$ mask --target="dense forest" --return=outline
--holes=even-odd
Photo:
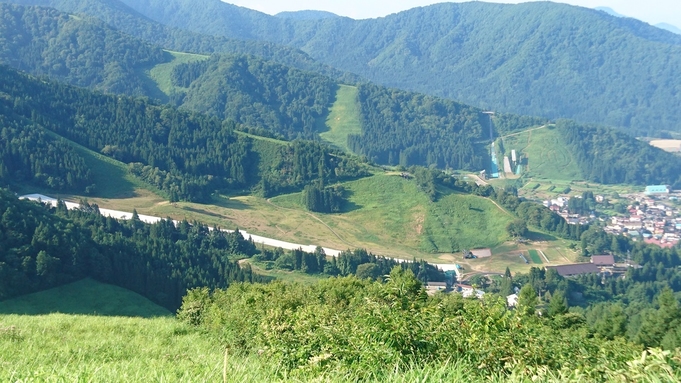
[[[32,125],[26,125],[18,123],[0,114],[0,178],[0,185],[5,186],[11,183],[23,183],[40,187],[44,187],[61,192],[65,191],[89,194],[93,184],[93,174],[79,155],[67,144],[61,140],[55,139],[42,130]]]
[[[510,114],[498,114],[490,118],[478,109],[443,99],[366,84],[360,86],[358,102],[362,134],[348,136],[349,148],[375,163],[408,166],[415,165],[472,170],[484,169],[489,163],[487,151],[484,147],[490,133],[495,136],[523,128],[545,124],[547,120]],[[336,83],[329,78],[249,56],[214,56],[210,60],[180,65],[172,70],[170,82],[186,91],[170,98],[176,104],[192,110],[205,112],[237,122],[241,130],[287,139],[301,138],[314,139],[334,98]],[[43,73],[68,82],[114,92],[139,93],[145,90],[139,68],[166,59],[167,53],[116,31],[96,20],[76,18],[48,9],[4,4],[2,26],[13,39],[7,39],[5,51],[10,64],[35,73]],[[184,199],[204,201],[216,190],[228,188],[247,189],[256,184],[267,194],[304,186],[300,181],[282,183],[275,170],[266,169],[269,178],[263,181],[259,176],[245,177],[256,173],[243,167],[258,161],[251,156],[246,162],[249,152],[248,143],[235,144],[237,136],[225,140],[229,148],[217,162],[225,164],[205,163],[198,154],[180,153],[179,157],[193,156],[189,163],[178,163],[178,155],[160,147],[149,151],[140,149],[139,142],[132,149],[137,155],[126,153],[119,144],[106,143],[86,146],[129,163],[131,172],[162,190],[173,200]],[[577,160],[584,179],[607,184],[616,183],[645,184],[658,183],[677,184],[679,177],[674,166],[664,166],[678,159],[602,127],[581,126],[562,120],[558,128],[566,131],[563,137]],[[85,138],[60,133],[83,145]],[[108,73],[105,67],[126,69]],[[84,181],[76,187],[81,190],[88,186]],[[68,68],[64,71],[53,72],[53,68]],[[92,120],[101,122],[103,114]],[[590,161],[595,154],[599,161]],[[234,164],[225,162],[228,156]]]
[[[675,188],[681,187],[681,158],[655,148],[645,142],[609,128],[580,125],[572,121],[561,120],[556,123],[556,128],[560,130],[563,139],[576,160],[584,178],[590,181],[606,184],[635,184],[640,185],[663,184],[674,185]]]
[[[7,190],[0,189],[0,246],[3,250],[0,254],[0,300],[49,288],[80,279],[87,276],[132,290],[173,311],[178,308],[187,289],[194,287],[224,288],[234,281],[245,282],[262,281],[263,279],[251,273],[250,269],[239,267],[231,257],[248,257],[256,253],[255,245],[238,232],[228,233],[184,221],[176,225],[168,219],[152,225],[146,224],[135,218],[128,221],[120,221],[100,215],[97,206],[83,203],[80,210],[69,210],[62,204],[54,208],[28,201],[19,200]]]
[[[224,119],[229,119],[250,126],[268,130],[279,134],[287,139],[302,138],[311,139],[316,136],[320,119],[327,114],[328,108],[333,102],[337,86],[330,78],[305,72],[252,57],[238,56],[217,56],[208,60],[179,65],[172,70],[171,79],[174,85],[186,89],[185,93],[176,97],[179,105],[191,110],[208,113]]]
[[[88,148],[129,164],[131,172],[168,194],[170,200],[207,201],[216,190],[242,190],[256,187],[265,195],[288,189],[302,189],[305,183],[319,179],[330,181],[364,176],[367,172],[357,162],[316,143],[299,141],[279,144],[253,144],[259,140],[234,132],[235,123],[194,113],[179,111],[171,107],[154,105],[142,99],[101,95],[64,85],[34,79],[0,66],[0,91],[5,95],[0,101],[0,112],[19,126],[34,124],[78,143]],[[23,160],[1,164],[11,174],[17,170],[8,166],[21,166],[29,160],[33,152],[15,150]],[[40,167],[33,167],[34,174]]]
[[[415,165],[427,166],[432,165],[442,168],[477,170],[485,167],[484,147],[476,143],[488,137],[489,129],[485,130],[481,125],[484,115],[477,109],[441,99],[372,85],[362,85],[359,89],[359,99],[362,134],[348,136],[348,145],[354,152],[367,156],[371,161],[383,164],[408,166]]]
[[[356,20],[341,17],[299,21],[274,17],[214,0],[202,0],[199,7],[195,0],[173,0],[172,4],[159,0],[123,0],[127,5],[144,15],[166,25],[201,33],[247,40],[263,40],[300,48],[321,62],[365,77],[379,84],[431,94],[498,111],[555,118],[567,118],[625,128],[634,135],[654,135],[664,130],[678,131],[681,110],[677,94],[681,83],[673,70],[681,64],[681,37],[634,19],[613,17],[595,10],[547,2],[514,5],[473,2],[464,4],[448,3],[416,8],[378,19]],[[422,20],[430,20],[426,27]]]
[[[95,19],[90,18],[84,19],[73,17],[50,8],[34,7],[24,7],[2,3],[0,7],[0,33],[3,37],[0,41],[0,63],[37,75],[45,75],[74,85],[96,89],[107,92],[134,95],[146,95],[146,91],[143,77],[140,68],[154,65],[165,61],[166,57],[161,49],[122,33]]]
[[[318,73],[342,82],[353,83],[361,80],[359,76],[339,70],[314,60],[309,55],[298,49],[279,44],[264,41],[233,39],[220,36],[206,35],[164,25],[142,15],[118,0],[12,0],[8,2],[24,5],[48,6],[69,14],[86,15],[100,20],[112,27],[128,35],[147,42],[156,46],[174,51],[207,54],[219,53],[243,55],[251,55],[274,61],[300,70]]]

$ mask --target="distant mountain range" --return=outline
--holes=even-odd
[[[496,111],[599,123],[622,128],[634,135],[657,135],[662,131],[681,131],[681,78],[677,75],[681,66],[681,37],[631,18],[617,18],[596,10],[547,2],[512,5],[479,3],[446,3],[417,8],[378,19],[358,20],[341,17],[300,20],[311,15],[304,12],[292,17],[277,17],[213,0],[14,0],[21,3],[39,3],[74,13],[86,13],[99,18],[121,30],[165,48],[202,53],[239,51],[281,61],[276,56],[287,58],[285,64],[307,70],[314,69],[313,58],[325,65],[326,74],[339,79],[344,71],[354,73],[377,83],[451,99]]]
[[[609,7],[597,7],[593,9],[595,9],[606,13],[612,16],[617,17],[628,17],[626,16],[621,14]]]
[[[548,124],[546,119],[496,113],[492,127],[482,109],[449,100],[363,82],[353,86],[338,86],[344,80],[324,75],[314,70],[297,70],[293,66],[248,55],[222,55],[204,56],[165,51],[159,47],[121,32],[98,20],[84,15],[74,16],[48,8],[0,4],[0,32],[4,38],[0,43],[0,62],[33,74],[48,76],[68,83],[112,93],[143,95],[153,97],[160,93],[173,105],[219,117],[210,121],[213,125],[225,119],[240,125],[240,129],[252,133],[288,139],[322,140],[328,114],[338,101],[341,88],[352,89],[353,95],[346,99],[343,108],[357,120],[356,128],[345,132],[345,139],[332,142],[378,164],[410,166],[417,165],[477,171],[489,165],[490,130],[495,131],[495,137],[520,129]],[[558,123],[560,142],[555,144],[569,147],[585,179],[602,183],[647,183],[651,180],[673,184],[679,179],[680,159],[628,136],[603,128],[586,127],[563,122]],[[315,62],[306,55],[296,56],[296,50],[280,48],[269,56],[333,73],[333,69]],[[186,35],[180,29],[164,29],[173,33],[166,37],[170,43],[191,44],[187,36],[197,36],[197,49],[210,42],[210,38],[202,35]],[[140,30],[138,35],[150,37],[144,28],[163,31],[162,27],[152,21],[135,23],[134,18],[120,23],[128,28]],[[251,53],[261,42],[244,42],[240,45],[232,40],[221,38],[215,41],[233,49],[241,48]],[[18,110],[25,116],[32,116],[30,108],[20,106],[26,97],[23,93],[7,104],[6,111]],[[51,112],[73,106],[56,93],[54,106],[34,105]],[[29,93],[44,95],[39,80],[24,78]],[[7,94],[18,86],[20,77],[3,67],[7,74]],[[115,145],[102,143],[96,150],[117,154]],[[91,118],[76,117],[77,123],[109,118],[94,114]],[[308,57],[308,61],[296,61],[295,57]],[[86,131],[81,140],[89,140]],[[266,43],[267,49],[277,46]],[[164,131],[155,132],[163,138]]]
[[[677,34],[681,34],[681,29],[673,25],[666,23],[659,23],[654,25],[654,26],[668,31]],[[595,9],[606,13],[612,16],[622,18],[629,17],[618,13],[611,8],[607,7],[597,7],[593,9]]]
[[[658,23],[660,24],[656,24],[656,27],[663,29],[664,29],[673,33],[681,35],[681,29],[673,25],[666,23]]]
[[[681,37],[631,18],[616,18],[597,10],[546,2],[512,5],[479,3],[446,3],[417,8],[378,19],[360,20],[338,17],[313,20],[299,20],[270,16],[259,12],[213,0],[121,0],[124,4],[148,18],[169,26],[202,34],[224,36],[235,39],[262,40],[298,48],[323,63],[341,70],[354,73],[381,84],[435,95],[498,111],[557,118],[562,117],[620,127],[638,135],[648,135],[662,130],[681,131],[681,99],[675,96],[681,89],[681,81],[675,68],[681,68]]]

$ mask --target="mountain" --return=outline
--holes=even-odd
[[[233,6],[217,0],[170,0],[123,0],[126,4],[148,17],[165,24],[198,32],[235,38],[265,40],[298,47],[317,60],[345,71],[356,73],[380,84],[431,94],[494,110],[553,118],[562,117],[625,128],[632,133],[654,133],[664,130],[681,131],[681,99],[675,96],[681,89],[681,80],[676,74],[681,64],[681,37],[631,18],[616,18],[597,10],[546,2],[537,2],[514,5],[478,3],[447,3],[417,8],[378,19],[354,20],[346,18],[300,21],[279,18]]]
[[[681,35],[681,29],[671,24],[667,23],[659,23],[654,25],[655,27],[666,30],[673,33]],[[595,9],[606,13],[612,16],[620,18],[624,18],[628,16],[626,16],[618,13],[611,8],[607,7],[597,7],[593,9]]]
[[[671,32],[677,34],[681,35],[681,29],[673,25],[666,23],[661,23],[654,25],[657,27]]]
[[[28,6],[32,5],[55,8],[65,13],[75,15],[89,15],[124,33],[159,47],[174,51],[207,54],[219,53],[252,55],[273,60],[298,69],[320,73],[326,76],[348,83],[355,83],[362,80],[359,76],[330,67],[315,60],[301,50],[270,42],[249,40],[240,40],[217,36],[207,35],[171,27],[158,23],[143,15],[118,0],[11,0],[7,2]],[[28,20],[25,22],[33,22],[36,20]]]
[[[170,200],[208,201],[216,190],[253,190],[265,195],[290,190],[296,190],[320,178],[329,182],[366,175],[365,169],[356,161],[314,142],[298,141],[291,143],[268,140],[262,143],[254,143],[259,139],[235,131],[236,123],[201,114],[178,110],[166,105],[156,105],[144,99],[94,93],[88,90],[34,78],[0,65],[0,117],[3,123],[2,142],[8,143],[0,148],[0,184],[24,181],[53,190],[80,190],[92,180],[86,162],[63,141],[61,137],[126,164],[130,173],[165,194]]]
[[[325,121],[337,102],[341,91],[350,90],[343,100],[349,107],[343,116],[353,115],[357,122],[355,128],[343,132],[332,142],[379,164],[408,166],[417,165],[478,171],[490,165],[488,148],[491,130],[494,137],[513,131],[547,124],[548,120],[500,113],[495,115],[493,127],[481,109],[442,98],[370,84],[354,87],[342,86],[331,78],[251,56],[235,55],[216,55],[194,59],[168,67],[153,81],[170,85],[167,97],[177,106],[230,120],[242,130],[287,139],[303,138],[317,140],[326,127]],[[250,176],[255,170],[245,165],[256,154],[246,152],[229,159],[232,154],[218,161],[235,161],[240,164],[223,170],[223,164],[196,157],[186,164],[186,156],[196,156],[187,148],[175,148],[178,157],[169,157],[164,146],[141,150],[142,141],[133,144],[123,141],[130,123],[124,120],[115,139],[93,138],[99,134],[97,128],[86,134],[65,126],[53,129],[83,145],[127,163],[140,163],[141,167],[132,167],[134,174],[168,193],[177,193],[176,198],[201,200],[207,198],[209,188],[252,188],[262,182],[263,176]],[[28,36],[23,40],[13,37],[6,41],[19,42],[4,51],[42,52],[35,47],[62,47],[59,37],[71,30],[82,36],[69,46],[79,53],[78,59],[66,55],[74,73],[86,78],[92,62],[100,59],[97,36],[111,34],[104,42],[115,41],[121,47],[142,47],[161,54],[156,59],[167,59],[168,53],[114,30],[98,21],[69,16],[50,9],[4,5],[7,15],[18,15],[6,22],[6,36]],[[677,159],[658,151],[648,150],[619,136],[610,141],[596,140],[594,146],[585,147],[574,144],[578,139],[591,140],[595,136],[609,136],[609,132],[592,127],[568,136],[579,138],[563,143],[579,161],[577,170],[584,179],[605,183],[677,183],[677,171],[661,171],[658,165],[674,163]],[[77,161],[66,160],[72,167],[65,167],[52,155],[59,152],[64,160],[73,156],[66,149],[47,141],[37,132],[26,138],[45,147],[46,154],[33,162],[54,164],[55,169],[67,169],[62,173],[36,172],[33,164],[22,169],[23,179],[58,189],[87,189],[94,181],[85,166]],[[57,54],[68,54],[69,50],[59,48],[51,55],[26,56],[24,69],[39,74],[42,67],[53,68],[66,60]],[[138,67],[154,64],[111,49],[113,63],[131,68],[131,79],[150,82]],[[293,182],[273,176],[265,187],[271,192],[299,186],[305,177]],[[117,117],[105,114],[79,118],[67,117],[67,124],[90,126],[76,121],[117,121]],[[190,127],[198,123],[180,116],[159,133],[148,132],[150,138],[160,133],[161,141],[182,120]],[[202,133],[214,140],[218,130],[214,122],[199,122]],[[67,77],[47,71],[50,76],[73,84],[86,86],[78,76]],[[621,164],[611,147],[617,147],[622,152],[644,154],[628,156],[630,164]],[[68,96],[85,110],[92,108],[79,97]],[[587,159],[596,155],[608,155],[597,165],[591,164]],[[657,170],[645,177],[637,170],[642,167]],[[174,181],[158,182],[158,173]],[[52,106],[31,104],[38,111]],[[32,34],[18,34],[19,30],[39,31]],[[192,184],[195,189],[181,188],[182,184]],[[259,171],[269,173],[271,169],[258,167]],[[15,158],[12,163],[30,163]],[[74,106],[60,106],[65,112]],[[239,141],[235,136],[226,140]],[[110,90],[125,93],[125,89]],[[318,149],[304,148],[302,152]],[[27,111],[24,116],[34,118]],[[43,117],[49,122],[54,117]],[[57,124],[64,124],[60,117]]]
[[[0,20],[0,34],[4,37],[0,41],[0,62],[37,75],[46,75],[79,86],[101,90],[106,92],[141,95],[145,95],[145,79],[139,68],[152,66],[167,60],[166,54],[159,48],[122,33],[95,19],[73,17],[50,8],[36,7],[24,7],[8,4],[0,4],[0,12],[3,16]]]
[[[281,12],[275,15],[275,17],[286,19],[297,20],[316,20],[341,17],[331,12],[312,10],[303,10],[301,11],[291,11]]]
[[[609,7],[597,7],[593,9],[604,12],[612,16],[621,18],[622,17],[627,17],[627,16],[620,14],[611,8]]]
[[[316,137],[318,121],[326,114],[335,97],[337,85],[332,79],[315,73],[305,72],[250,56],[222,55],[203,61],[180,65],[173,69],[170,81],[182,91],[182,96],[178,98],[178,105],[191,110],[208,113],[223,118],[227,118],[246,125],[270,131],[288,139],[303,138],[312,139]]]

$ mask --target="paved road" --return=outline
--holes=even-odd
[[[288,242],[252,234],[240,229],[240,232],[244,238],[250,237],[254,243],[275,247],[280,247],[287,250],[301,249],[307,252],[314,252],[318,245],[308,245],[296,244]],[[108,209],[100,208],[100,212],[102,215],[118,219],[123,219],[127,220],[132,218],[132,213]],[[31,194],[18,197],[21,199],[25,199],[47,203],[53,206],[57,205],[57,199],[47,196],[39,194]],[[459,275],[460,271],[456,268],[454,264],[432,264],[444,271],[455,271]],[[162,218],[138,214],[140,220],[147,223],[154,223],[159,222]],[[340,250],[323,247],[326,255],[336,257],[342,252]],[[75,209],[79,208],[79,203],[64,201],[68,209]],[[392,258],[401,262],[412,262],[409,260],[405,260],[397,258]],[[231,230],[224,230],[227,232],[234,232]],[[179,221],[173,221],[176,225]]]

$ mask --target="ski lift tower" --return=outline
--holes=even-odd
[[[482,113],[488,115],[489,119],[489,123],[490,137],[491,141],[494,141],[493,126],[492,118],[495,114],[495,112],[491,111],[486,111]]]

